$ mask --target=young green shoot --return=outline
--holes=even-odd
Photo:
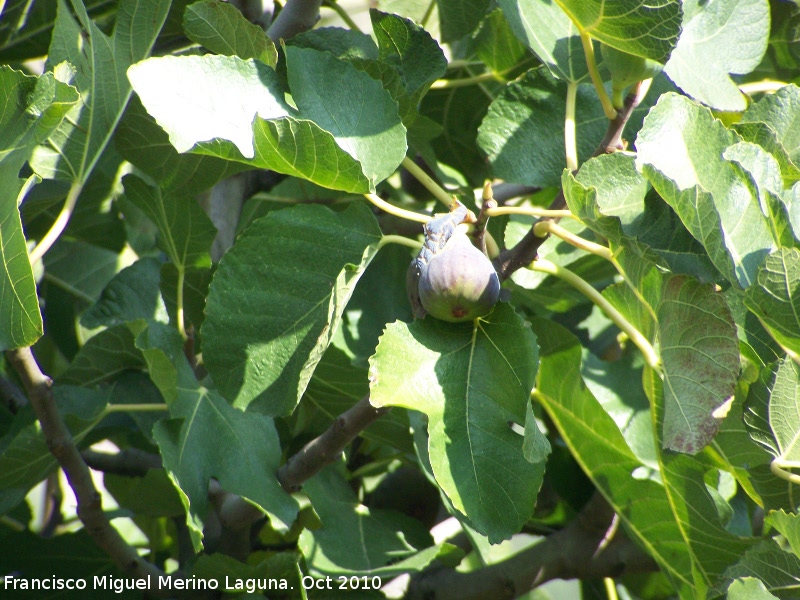
[[[577,82],[569,82],[567,88],[566,105],[564,129],[566,157],[566,166],[572,172],[577,171],[578,167],[578,163],[575,116],[577,92],[578,86]]]
[[[540,221],[534,225],[534,234],[538,237],[545,237],[552,234],[560,238],[570,244],[578,248],[601,257],[607,260],[611,261],[613,256],[609,248],[585,239],[570,232],[553,221]]]
[[[375,194],[367,193],[363,196],[370,202],[378,208],[397,217],[421,223],[427,223],[433,217],[419,213],[397,207],[385,201]]]
[[[529,216],[537,218],[547,217],[552,218],[576,218],[569,210],[554,210],[533,206],[502,206],[486,210],[487,215],[491,217],[505,215],[520,215]]]
[[[83,184],[78,181],[74,181],[70,188],[65,203],[56,219],[50,228],[29,254],[29,259],[32,265],[40,260],[49,250],[66,228],[69,221],[73,213],[79,197],[83,188]]]
[[[604,88],[602,80],[597,67],[594,49],[591,37],[587,32],[581,31],[580,36],[586,58],[589,74],[598,96],[606,116],[609,120],[613,120],[616,116],[617,112],[612,103],[611,99]]]
[[[406,156],[401,163],[404,168],[428,190],[434,197],[445,205],[449,210],[453,203],[454,197],[440,186],[420,167],[410,158]]]
[[[536,259],[530,266],[535,271],[546,273],[554,276],[564,281],[576,289],[601,309],[629,338],[641,351],[647,364],[655,370],[660,373],[660,358],[648,340],[615,308],[593,287],[587,282],[576,274],[568,269],[555,264],[545,259]]]

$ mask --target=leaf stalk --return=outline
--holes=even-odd
[[[555,264],[548,260],[539,258],[530,265],[533,270],[553,275],[566,282],[584,295],[602,310],[629,338],[640,350],[649,366],[660,373],[660,358],[651,344],[633,325],[596,290],[586,281],[570,270]]]
[[[404,168],[416,179],[438,200],[447,206],[448,210],[451,208],[454,198],[416,164],[413,160],[406,156],[401,163]]]
[[[609,120],[613,120],[617,117],[617,112],[603,85],[602,80],[597,67],[594,49],[591,37],[586,31],[581,30],[580,37],[582,43],[590,77],[595,88],[606,116]]]

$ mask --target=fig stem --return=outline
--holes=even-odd
[[[28,255],[31,265],[33,265],[44,256],[61,235],[66,228],[75,209],[79,197],[83,189],[83,184],[81,180],[76,180],[71,186],[68,192],[65,203],[50,229],[46,233]]]
[[[559,278],[573,287],[585,296],[601,309],[629,338],[641,351],[648,365],[660,374],[660,358],[651,344],[638,329],[634,326],[593,287],[586,281],[570,270],[555,264],[545,259],[535,259],[531,266],[533,270],[549,274]]]
[[[770,465],[770,471],[775,475],[780,478],[795,484],[800,485],[800,476],[787,469],[796,468],[800,468],[800,463],[793,461],[786,461],[785,459],[778,457],[773,460]]]
[[[763,80],[761,81],[744,83],[739,86],[740,91],[745,94],[750,95],[761,93],[774,93],[789,84],[785,82],[772,80]]]
[[[467,77],[455,79],[439,79],[433,82],[430,87],[432,89],[448,89],[460,87],[464,87],[481,83],[487,81],[498,81],[499,79],[495,73],[490,71]]]
[[[397,217],[421,223],[428,223],[432,218],[431,216],[418,213],[397,207],[387,202],[376,195],[371,193],[367,193],[363,196],[374,205],[384,211]]]
[[[612,261],[613,255],[609,248],[585,239],[565,229],[553,221],[540,221],[534,225],[534,234],[541,238],[551,234],[578,248],[599,256],[607,260]]]
[[[488,209],[486,212],[490,217],[515,214],[535,217],[568,218],[577,218],[568,210],[552,210],[534,206],[521,206],[517,207],[511,206],[505,206]]]
[[[408,247],[418,251],[422,248],[423,244],[417,240],[394,234],[387,234],[382,236],[378,246],[379,249],[389,244],[396,244]]]
[[[578,160],[576,136],[576,126],[575,122],[576,102],[577,92],[578,86],[577,82],[569,82],[567,89],[565,112],[564,137],[566,157],[566,167],[571,171],[576,171],[578,168]]]
[[[591,36],[584,30],[580,30],[580,36],[590,77],[598,95],[605,114],[608,119],[613,121],[617,117],[617,112],[603,85],[603,83],[597,67],[594,49]]]
[[[428,174],[412,160],[407,155],[401,163],[403,167],[427,189],[438,200],[450,209],[454,200],[453,196],[436,183]]]

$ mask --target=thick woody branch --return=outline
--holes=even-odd
[[[23,383],[34,411],[39,421],[49,449],[63,470],[77,499],[77,514],[89,534],[126,575],[137,578],[164,576],[164,572],[152,564],[142,559],[134,548],[128,544],[110,523],[102,508],[101,497],[92,480],[89,469],[80,454],[58,411],[52,391],[52,380],[42,373],[29,347],[8,351],[7,357]]]
[[[281,39],[288,40],[296,35],[313,27],[318,20],[322,0],[288,0],[279,14],[267,31],[267,34],[277,46]]]
[[[532,228],[514,247],[503,252],[493,261],[496,270],[501,281],[508,279],[513,272],[531,263],[536,257],[539,248],[548,237],[537,237]],[[606,133],[593,155],[596,156],[624,149],[622,138],[623,131],[634,110],[639,104],[643,96],[641,86],[637,84],[632,87],[631,91],[626,98],[622,109],[618,111],[616,117],[610,121]],[[549,207],[550,210],[561,210],[566,208],[566,200],[561,189]],[[540,221],[559,221],[558,217],[543,217]]]
[[[95,470],[118,475],[132,477],[142,477],[146,475],[148,470],[162,468],[161,456],[143,451],[136,448],[127,448],[113,454],[95,451],[88,449],[81,452],[81,456],[88,467]]]
[[[487,598],[501,600],[514,598],[553,579],[584,579],[615,577],[628,573],[657,571],[657,564],[620,531],[610,541],[606,540],[606,534],[612,526],[613,510],[599,493],[595,493],[574,521],[564,529],[550,535],[542,542],[502,562],[467,573],[461,573],[449,568],[424,572],[412,578],[405,600],[481,600]]]
[[[287,461],[278,471],[278,479],[283,488],[290,493],[297,491],[305,481],[321,470],[325,466],[333,462],[338,458],[349,443],[358,436],[361,431],[388,412],[390,408],[374,408],[369,401],[369,396],[365,396],[356,404],[338,417],[324,433],[307,444]]]

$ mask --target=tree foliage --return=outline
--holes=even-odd
[[[9,590],[34,579],[67,580],[149,582],[151,594],[169,597],[199,581],[232,594],[295,598],[513,598],[547,586],[551,598],[795,598],[800,596],[800,136],[799,7],[782,0],[616,0],[381,1],[359,25],[335,1],[289,0],[270,15],[244,1],[12,0],[0,5],[0,348],[0,539],[0,571]],[[444,258],[451,229],[456,228],[490,259],[502,284],[500,301],[482,318],[452,323],[421,315],[408,265],[426,242],[417,270]],[[314,25],[321,11],[347,26]]]

